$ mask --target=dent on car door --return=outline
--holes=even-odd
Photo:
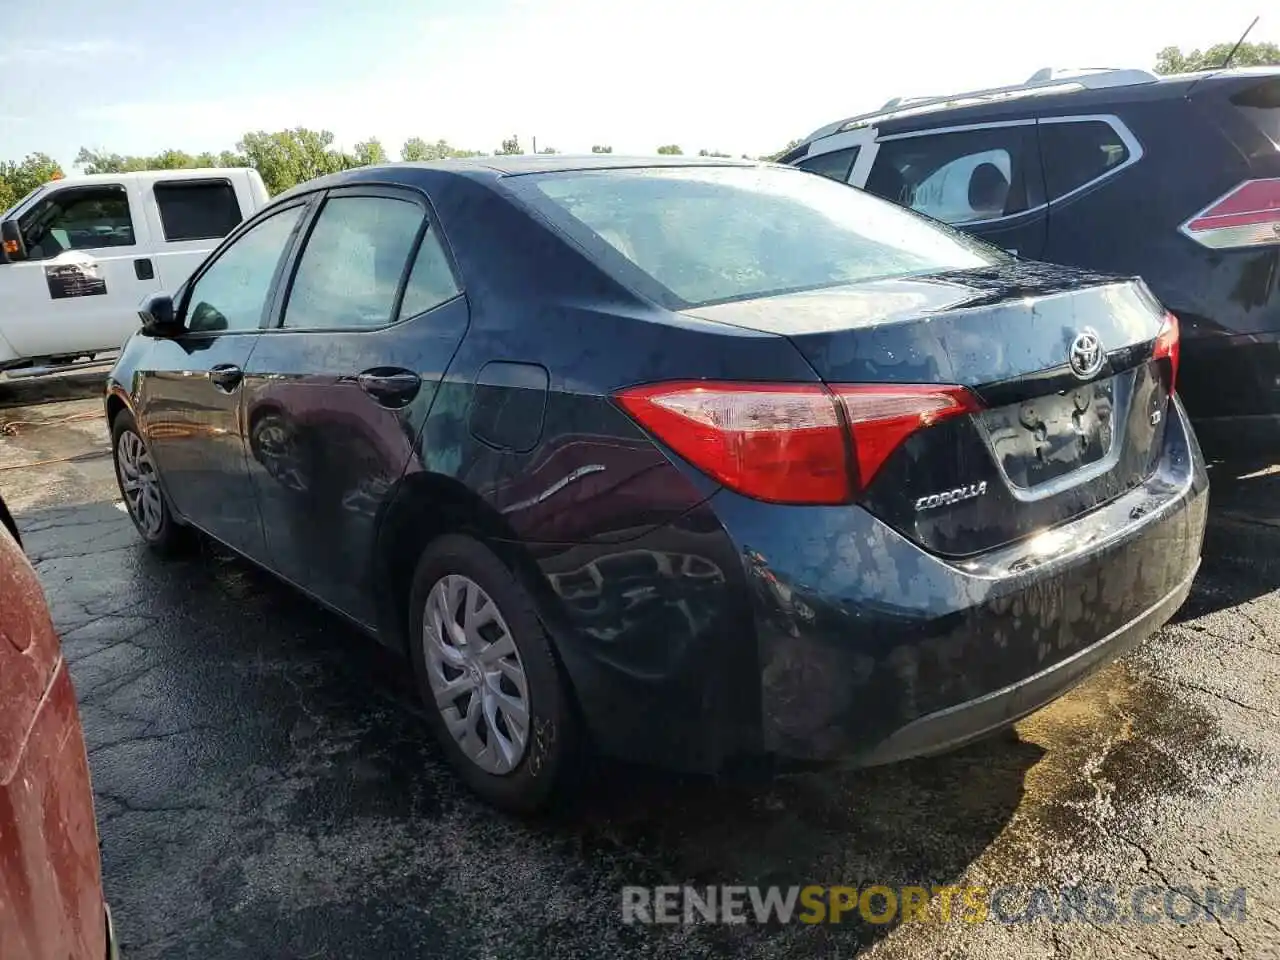
[[[236,549],[260,559],[265,553],[259,513],[246,468],[241,409],[243,379],[284,261],[306,208],[300,203],[271,214],[232,239],[187,286],[179,310],[185,328],[179,336],[155,339],[138,391],[137,410],[141,426],[171,502],[178,514]]]
[[[450,261],[423,199],[410,191],[354,189],[333,191],[319,211],[293,267],[293,279],[282,299],[278,328],[264,333],[246,371],[246,410],[250,474],[258,496],[272,564],[279,572],[359,621],[374,623],[373,592],[369,579],[378,512],[404,472],[438,384],[466,328],[468,313]]]
[[[943,221],[1020,256],[1033,259],[1039,257],[1044,247],[1047,220],[1043,181],[1034,120],[960,129],[882,135],[865,188],[873,193]]]

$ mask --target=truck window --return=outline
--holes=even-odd
[[[231,182],[224,180],[157,182],[153,188],[166,241],[219,239],[230,233],[243,219]]]
[[[94,249],[135,245],[135,239],[130,208],[125,188],[117,183],[54,190],[29,210],[19,221],[19,227],[26,245],[29,259],[36,260],[52,258],[67,250]]]

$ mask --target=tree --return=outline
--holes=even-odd
[[[604,145],[593,145],[590,151],[594,154],[612,154],[613,150],[612,146]]]
[[[367,166],[384,164],[390,162],[387,153],[377,138],[370,138],[369,140],[357,143],[354,149],[354,160],[356,166]]]
[[[547,147],[538,151],[539,154],[550,155],[558,154],[559,152],[556,148],[552,147]]]
[[[63,172],[58,164],[45,153],[32,153],[19,162],[0,162],[0,210],[6,210],[32,190],[52,180],[63,176]]]
[[[1169,46],[1159,51],[1154,71],[1159,74],[1183,73],[1220,68],[1234,46],[1234,41],[1214,45],[1204,50],[1195,49],[1185,55],[1178,46]],[[1231,61],[1231,66],[1267,66],[1280,64],[1280,46],[1274,43],[1256,43],[1242,42]]]
[[[355,158],[332,149],[333,133],[326,130],[317,131],[300,127],[271,133],[262,131],[246,133],[237,145],[237,149],[245,158],[248,164],[260,173],[269,192],[273,195],[317,177],[347,169],[356,163]]]
[[[401,159],[405,161],[413,161],[417,162],[443,159],[472,157],[483,155],[478,151],[454,148],[443,139],[439,139],[434,143],[428,143],[418,136],[405,141],[401,149]]]
[[[518,135],[513,135],[511,138],[502,140],[501,148],[495,153],[498,155],[519,155],[524,153],[523,148],[519,145]]]
[[[712,150],[700,149],[698,153],[698,157],[722,158],[726,158],[731,156],[730,154]]]
[[[758,160],[772,162],[776,162],[783,156],[791,151],[802,142],[799,140],[791,140],[786,146],[777,152],[772,154],[759,156]]]
[[[657,147],[657,154],[662,155],[682,155],[683,152],[680,146],[674,144],[670,144]]]

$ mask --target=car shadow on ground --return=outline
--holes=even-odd
[[[1280,588],[1280,466],[1264,467],[1254,466],[1235,468],[1228,464],[1216,463],[1210,466],[1210,507],[1202,554],[1202,566],[1190,596],[1173,621],[1180,622],[1250,601]]]
[[[761,781],[684,776],[604,760],[588,764],[581,785],[582,800],[567,812],[530,821],[497,815],[461,788],[431,737],[403,660],[256,567],[205,541],[189,559],[161,562],[142,547],[124,514],[113,503],[35,512],[19,518],[27,547],[44,583],[78,690],[97,797],[108,893],[130,951],[140,956],[191,955],[192,944],[226,945],[229,934],[250,945],[274,929],[302,954],[310,933],[289,928],[302,904],[332,887],[333,851],[349,840],[352,852],[338,858],[356,901],[382,882],[390,898],[403,898],[404,924],[439,906],[442,869],[491,890],[507,887],[514,864],[524,879],[527,919],[508,956],[559,956],[575,925],[585,920],[616,937],[619,950],[675,936],[681,954],[731,957],[778,935],[806,951],[848,954],[889,934],[898,920],[873,925],[852,912],[838,925],[771,924],[624,927],[620,921],[623,885],[934,885],[958,878],[1007,826],[1022,797],[1024,778],[1044,752],[1010,733],[948,755],[862,771],[826,771]],[[327,892],[335,930],[322,941],[326,952],[347,937],[362,956],[379,940]],[[271,895],[254,899],[254,916],[202,916],[198,905],[243,902],[258,870],[272,876]],[[382,862],[366,833],[372,823],[384,834],[411,836],[412,854],[392,843]],[[567,900],[574,908],[560,917],[547,904]],[[310,838],[299,850],[285,841],[294,832]],[[381,906],[376,926],[386,927],[388,906]],[[147,851],[168,850],[162,862]]]

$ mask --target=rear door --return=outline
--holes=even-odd
[[[247,367],[245,409],[250,475],[259,501],[273,566],[282,574],[362,623],[373,624],[373,592],[369,577],[378,514],[409,462],[415,441],[439,383],[465,331],[469,312],[444,242],[423,195],[397,188],[347,188],[330,191],[311,224],[307,238],[290,269],[293,279],[278,301],[276,326],[264,334]]]
[[[1034,119],[957,127],[884,134],[878,138],[871,164],[859,164],[867,179],[854,182],[875,194],[945,222],[1028,260],[1040,257],[1045,245],[1047,209]]]
[[[153,255],[148,265],[157,289],[171,292],[177,290],[212,250],[256,208],[247,188],[246,178],[228,170],[228,177],[184,177],[176,170],[172,178],[157,180],[142,187],[148,201],[145,206],[151,234],[155,239]]]
[[[117,349],[138,327],[137,310],[141,301],[158,287],[148,273],[151,237],[136,177],[116,183],[106,182],[50,189],[17,219],[29,254],[27,260],[0,265],[0,331],[19,356],[33,358]]]

